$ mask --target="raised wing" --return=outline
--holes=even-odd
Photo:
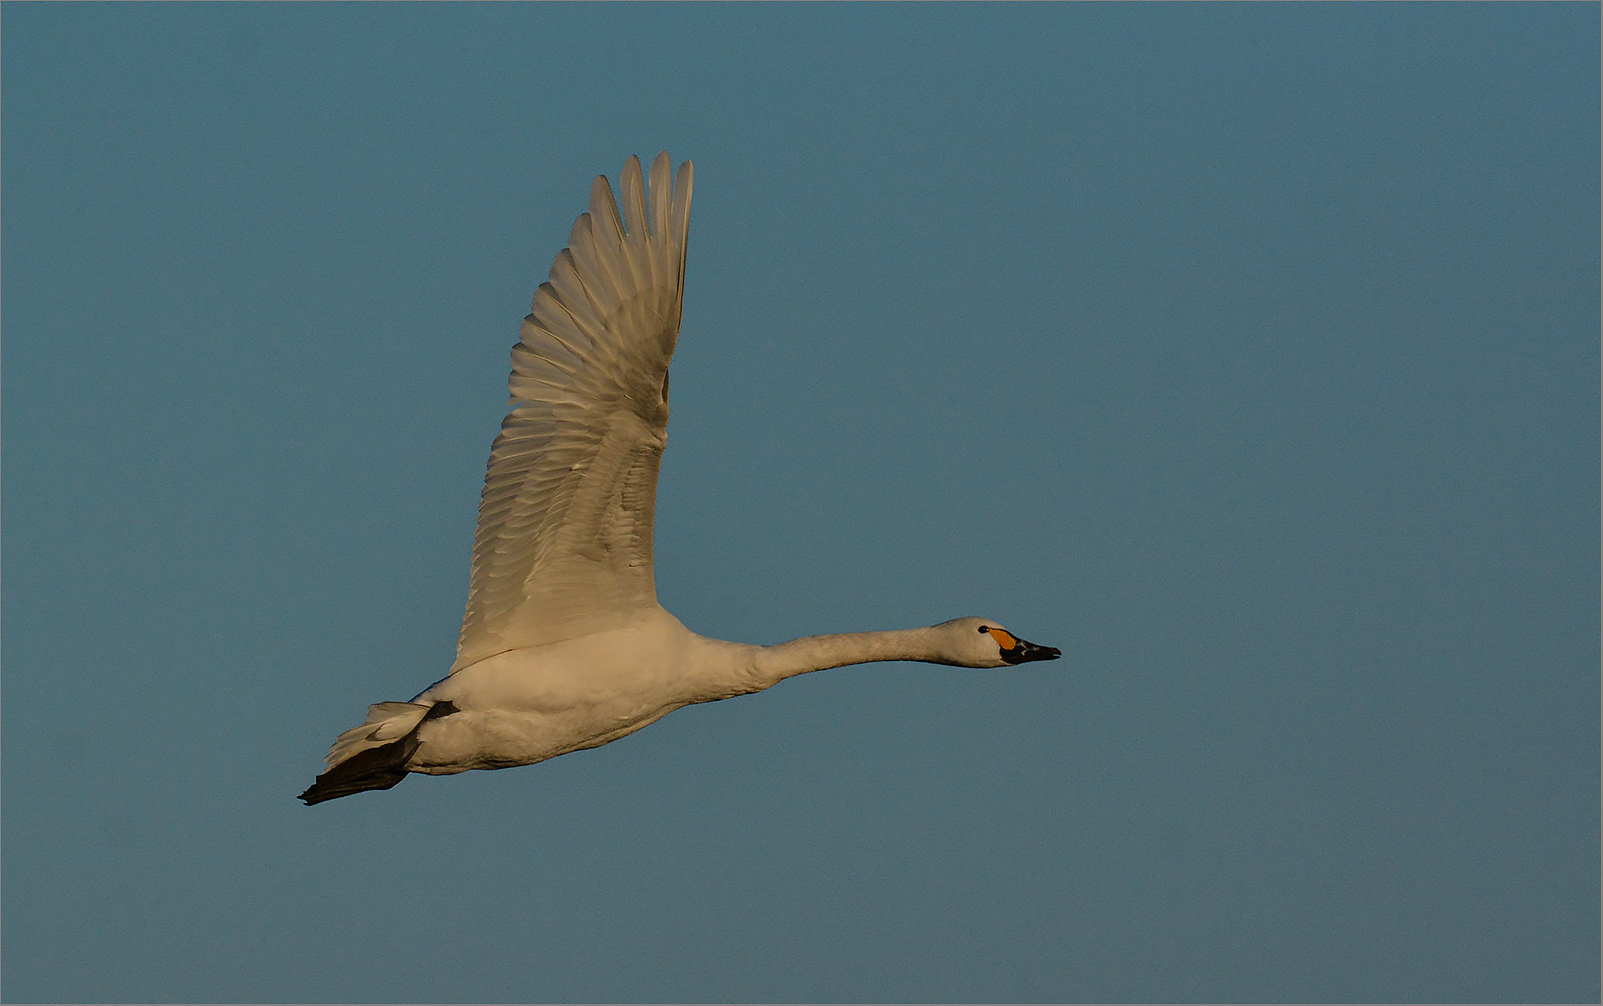
[[[592,185],[589,212],[581,215],[537,294],[512,352],[511,411],[493,445],[479,510],[469,597],[452,673],[496,653],[585,635],[625,623],[633,612],[656,603],[652,559],[654,504],[668,416],[668,367],[680,324],[692,177],[691,162],[683,162],[671,187],[668,154],[663,151],[651,166],[649,203],[638,158],[628,158],[621,177],[622,219],[605,176]]]

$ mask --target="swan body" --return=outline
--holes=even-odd
[[[759,691],[799,673],[866,662],[900,659],[985,669],[1059,657],[1060,650],[1024,642],[993,620],[968,616],[924,628],[808,637],[768,647],[730,642],[695,635],[657,603],[651,562],[655,493],[668,416],[668,369],[680,323],[692,172],[687,160],[671,184],[666,151],[651,167],[649,200],[638,159],[626,161],[621,179],[622,213],[604,176],[592,185],[591,202],[537,293],[512,356],[511,409],[492,448],[475,539],[472,579],[456,659],[448,675],[409,701],[371,705],[366,722],[339,735],[325,760],[327,769],[300,798],[309,805],[371,789],[387,789],[412,772],[440,775],[529,764],[617,740],[684,706]]]

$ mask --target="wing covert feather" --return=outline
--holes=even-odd
[[[692,179],[691,162],[682,162],[671,188],[666,151],[655,159],[647,193],[638,159],[627,160],[621,177],[622,214],[604,175],[591,188],[588,212],[577,217],[568,247],[556,256],[548,281],[537,289],[511,355],[510,410],[492,447],[479,511],[468,600],[452,673],[498,652],[571,638],[625,623],[637,609],[655,604],[652,541],[656,487],[668,416],[667,371],[678,335]]]

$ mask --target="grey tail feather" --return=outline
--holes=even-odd
[[[405,767],[420,745],[418,734],[422,724],[421,720],[416,728],[403,737],[384,745],[361,752],[334,766],[317,777],[312,786],[298,796],[307,806],[369,790],[384,790],[394,787],[410,773]],[[424,721],[448,715],[458,710],[452,703],[446,701],[435,704],[424,717]]]

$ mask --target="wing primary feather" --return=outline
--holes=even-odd
[[[663,295],[662,310],[664,317],[671,316],[672,290],[675,284],[674,269],[670,264],[667,250],[669,246],[668,226],[672,188],[668,162],[663,151],[653,160],[648,178],[647,203],[649,231],[647,260],[651,269],[653,288]]]
[[[549,274],[549,282],[557,293],[560,306],[572,316],[582,332],[592,341],[597,340],[605,329],[604,321],[596,315],[594,302],[584,286],[570,248],[564,248],[558,255]]]
[[[570,249],[577,267],[576,271],[599,319],[608,319],[615,314],[620,302],[617,283],[610,275],[600,253],[591,216],[586,212],[580,216],[570,236]]]
[[[621,219],[610,182],[605,175],[598,175],[592,183],[589,211],[593,222],[607,225],[606,234],[614,244],[621,240],[623,231]]]
[[[646,219],[644,183],[640,161],[637,157],[631,156],[625,163],[621,176],[621,190],[623,198],[623,211],[629,237],[643,240],[648,233]]]
[[[595,330],[587,330],[585,322],[565,303],[549,281],[538,288],[526,323],[532,321],[534,330],[522,329],[522,342],[533,347],[543,332],[577,357],[582,357],[587,352],[593,352],[596,339]]]
[[[599,260],[604,264],[620,301],[626,301],[635,292],[631,275],[623,258],[625,237],[621,218],[612,188],[605,175],[597,177],[592,186],[590,206],[591,227]]]
[[[653,238],[658,245],[667,246],[668,226],[672,195],[670,161],[667,151],[661,151],[653,161],[650,173],[650,206],[651,214],[650,227]]]
[[[623,240],[622,251],[630,269],[635,289],[642,292],[651,291],[655,286],[651,262],[649,238],[646,222],[645,195],[640,160],[632,155],[625,163],[620,180],[624,211],[628,232]]]
[[[693,167],[691,161],[685,160],[679,167],[674,186],[670,216],[668,252],[672,266],[675,270],[675,300],[670,316],[670,321],[676,331],[682,316],[684,273],[688,242],[688,224],[693,186]]]

